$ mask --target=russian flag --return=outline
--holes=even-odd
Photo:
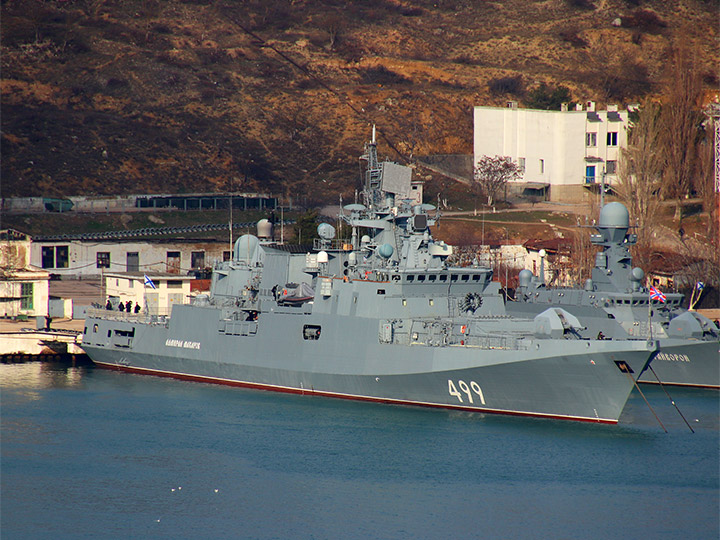
[[[667,302],[666,301],[666,295],[663,293],[658,289],[653,286],[650,286],[649,290],[650,294],[650,300],[658,300],[663,303]]]
[[[156,289],[156,287],[155,285],[149,276],[145,275],[144,276],[144,285],[147,286],[151,287],[152,289]]]

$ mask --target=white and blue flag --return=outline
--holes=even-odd
[[[156,289],[156,287],[155,285],[149,276],[145,275],[144,276],[144,285],[147,286],[151,287],[152,289]]]
[[[702,282],[697,282],[696,288],[698,289],[696,290],[702,290],[704,287],[704,283]]]

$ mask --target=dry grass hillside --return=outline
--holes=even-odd
[[[357,158],[374,122],[379,127],[381,154],[403,161],[434,153],[472,153],[472,106],[504,104],[507,99],[523,100],[541,83],[567,86],[575,101],[594,100],[601,104],[637,102],[660,91],[670,49],[680,43],[695,48],[707,88],[718,86],[718,0],[518,0],[496,1],[446,0],[247,0],[242,2],[199,0],[6,0],[2,2],[2,196],[260,190],[281,193],[310,204],[342,192],[348,197],[357,186]]]

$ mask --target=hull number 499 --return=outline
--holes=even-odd
[[[471,380],[469,384],[462,380],[458,380],[456,385],[453,380],[449,379],[448,382],[448,390],[450,395],[457,397],[460,403],[464,403],[463,394],[466,396],[469,403],[474,403],[474,399],[473,394],[480,398],[479,399],[481,404],[485,405],[484,395],[481,388],[478,383]],[[460,392],[458,389],[459,386]]]

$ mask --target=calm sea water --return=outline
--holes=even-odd
[[[717,391],[667,389],[696,432],[692,434],[659,387],[643,387],[644,393],[669,432],[665,433],[635,390],[618,426],[609,426],[428,410],[286,395],[109,372],[88,366],[74,368],[64,364],[31,363],[22,365],[0,365],[2,539],[120,538],[383,539],[513,538],[596,539],[600,538],[709,539],[719,535],[719,395]]]

